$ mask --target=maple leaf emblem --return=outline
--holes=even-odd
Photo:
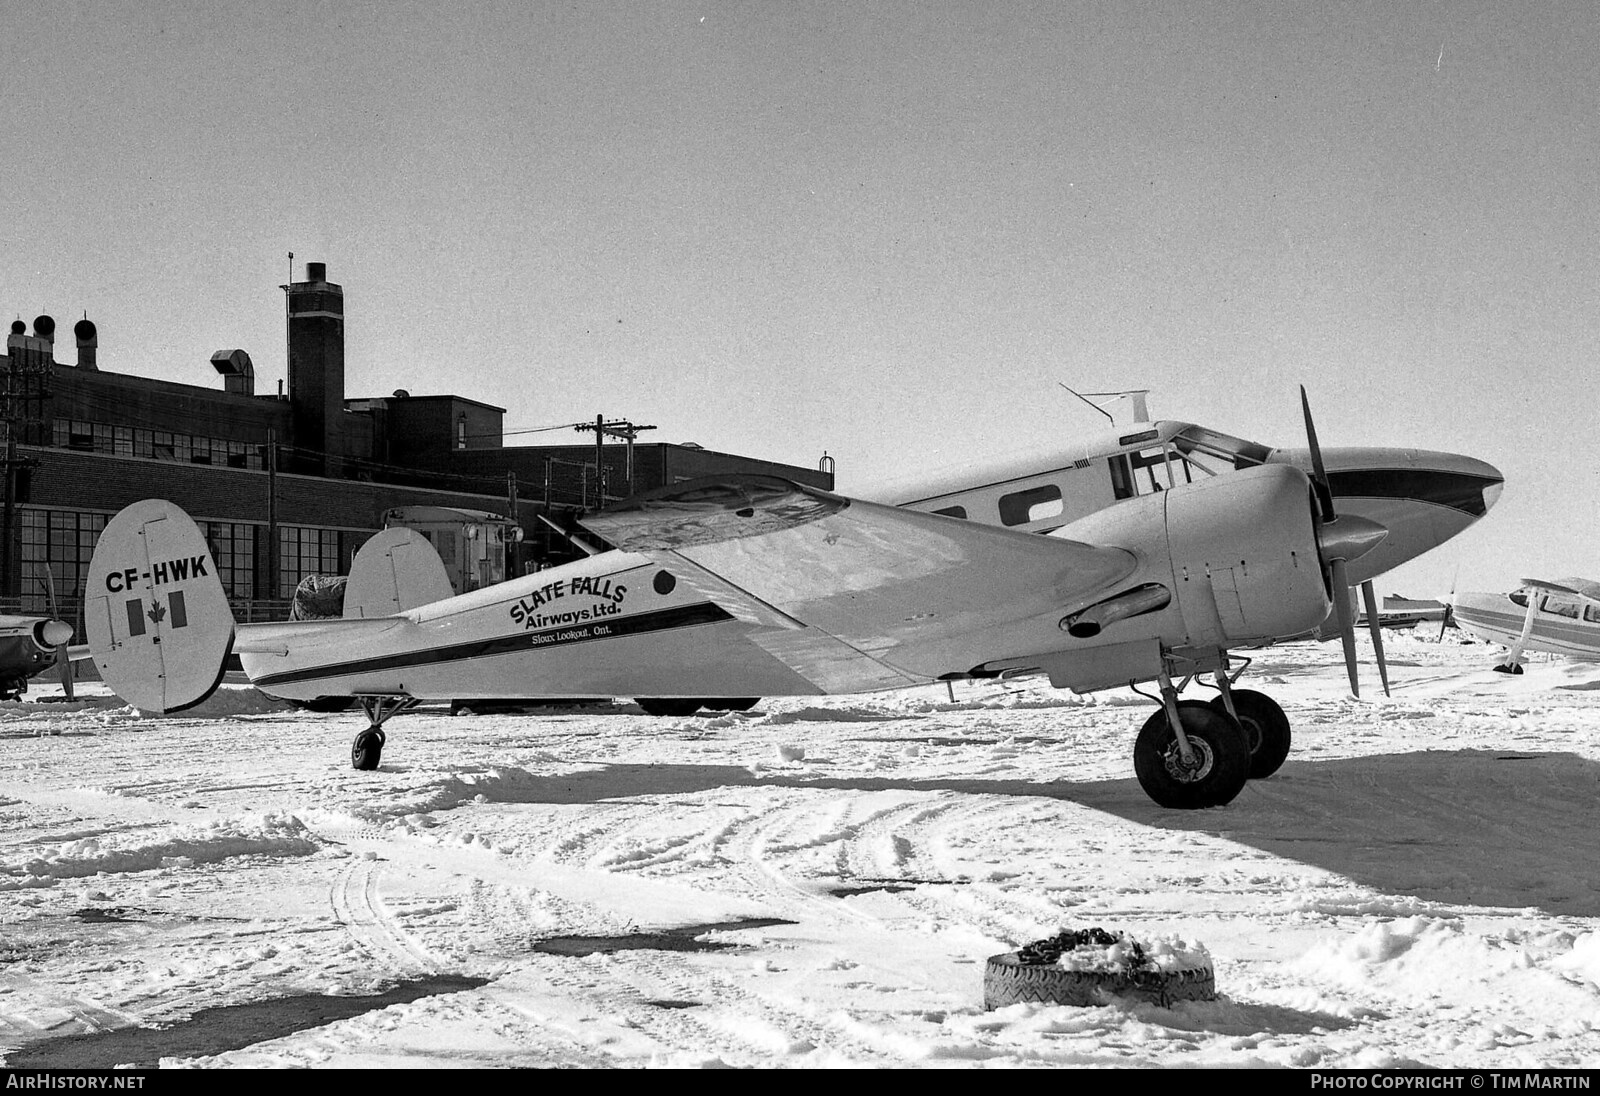
[[[151,608],[147,614],[148,618],[154,623],[159,625],[166,615],[166,609],[156,602],[153,602]]]

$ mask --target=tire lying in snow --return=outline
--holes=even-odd
[[[1201,945],[1191,945],[1171,936],[1152,944],[1142,943],[1125,933],[1112,933],[1097,927],[1079,930],[1064,930],[1053,937],[1036,941],[1013,952],[990,957],[985,970],[984,1008],[991,1009],[1022,1003],[1098,1006],[1119,998],[1130,998],[1167,1007],[1178,1001],[1209,1000],[1215,996],[1215,978],[1208,951]]]
[[[989,957],[984,975],[984,1008],[993,1009],[1019,1003],[1056,1004],[1076,1006],[1101,1006],[1117,998],[1132,998],[1165,1007],[1179,1001],[1201,1001],[1215,998],[1215,977],[1212,967],[1170,971],[1113,972],[1076,970],[1023,963],[1015,952]]]

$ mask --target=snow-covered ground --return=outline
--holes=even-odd
[[[1184,813],[1155,808],[1131,777],[1131,740],[1151,706],[1125,691],[1081,699],[1028,681],[825,700],[767,700],[748,713],[657,720],[628,704],[513,715],[426,709],[394,719],[380,771],[353,772],[347,754],[361,717],[293,711],[238,685],[179,717],[145,718],[92,685],[72,704],[39,682],[27,702],[0,705],[0,1054],[7,1065],[362,1066],[1600,1066],[1600,666],[1535,660],[1521,678],[1489,673],[1490,649],[1423,634],[1389,638],[1394,698],[1382,698],[1369,660],[1360,701],[1349,698],[1337,644],[1286,646],[1262,653],[1242,684],[1276,696],[1296,726],[1290,761],[1224,808]],[[1203,944],[1214,960],[1219,999],[1164,1009],[1150,1005],[982,1007],[985,959],[1064,929],[1095,927]]]

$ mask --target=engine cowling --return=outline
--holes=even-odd
[[[1307,632],[1326,618],[1330,605],[1319,555],[1310,483],[1305,474],[1290,466],[1268,465],[1236,472],[1121,503],[1059,529],[1053,535],[1098,545],[1123,547],[1139,555],[1140,566],[1118,591],[1092,605],[1075,607],[1062,620],[1063,631],[1093,642],[1156,639],[1166,648],[1229,648]],[[1172,595],[1164,602],[1150,587],[1163,587]],[[1103,633],[1085,626],[1103,622]]]

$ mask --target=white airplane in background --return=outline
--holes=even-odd
[[[52,666],[61,668],[63,685],[69,700],[73,694],[72,677],[65,665],[73,657],[88,657],[88,649],[67,648],[74,633],[71,624],[57,618],[20,615],[0,615],[0,700],[18,700],[26,693],[31,678]]]
[[[1523,578],[1521,587],[1512,593],[1461,593],[1453,597],[1452,617],[1460,628],[1486,641],[1507,646],[1506,654],[1493,668],[1503,673],[1522,674],[1522,654],[1528,650],[1546,652],[1583,660],[1600,660],[1600,583],[1578,578],[1568,578],[1555,582]]]
[[[73,700],[74,690],[70,661],[91,657],[87,645],[70,646],[75,631],[72,625],[60,617],[57,608],[53,576],[47,571],[45,580],[50,616],[0,614],[0,700],[19,700],[27,691],[30,679],[54,665],[58,670],[66,699]]]
[[[149,711],[175,711],[199,702],[216,687],[230,649],[261,691],[296,701],[353,696],[370,719],[351,747],[355,768],[378,766],[388,718],[425,700],[592,696],[635,697],[651,712],[748,706],[754,696],[846,694],[1034,672],[1079,693],[1155,680],[1158,708],[1137,734],[1133,761],[1140,784],[1159,805],[1188,809],[1229,803],[1249,778],[1275,772],[1290,748],[1289,719],[1268,696],[1236,688],[1230,652],[1308,633],[1335,613],[1354,679],[1353,615],[1344,591],[1376,574],[1371,559],[1403,563],[1481,518],[1500,492],[1501,474],[1473,458],[1392,449],[1320,451],[1301,390],[1310,447],[1301,456],[1182,424],[1139,424],[1109,459],[1073,449],[1041,463],[938,482],[896,505],[852,499],[765,475],[715,476],[644,494],[581,520],[613,550],[452,598],[437,555],[409,529],[385,530],[355,556],[342,620],[236,625],[197,527],[165,500],[134,503],[105,526],[91,564],[85,605],[90,644],[104,681],[127,701]],[[1220,693],[1212,702],[1179,700],[1180,688],[1208,674]]]

